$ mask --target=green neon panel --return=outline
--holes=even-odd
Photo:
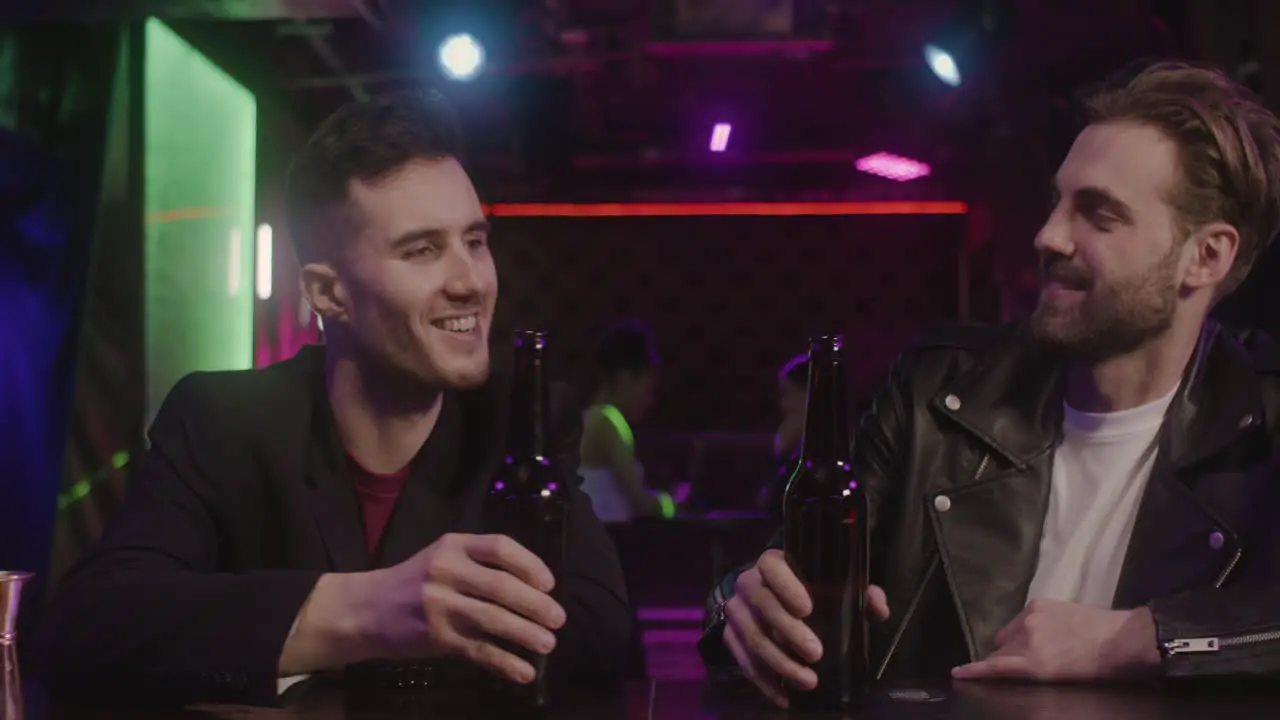
[[[182,376],[192,371],[251,368],[253,328],[253,257],[257,106],[255,97],[158,19],[146,22],[144,81],[144,181],[146,224],[145,255],[145,335],[147,374],[147,424],[168,392]]]

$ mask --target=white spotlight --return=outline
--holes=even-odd
[[[462,33],[448,36],[439,46],[438,59],[441,69],[445,75],[451,79],[461,81],[471,80],[478,75],[483,68],[485,60],[485,49],[471,34]]]
[[[952,87],[958,87],[961,83],[962,78],[957,64],[952,55],[936,45],[929,44],[924,46],[924,53],[926,61],[933,73],[944,83]]]

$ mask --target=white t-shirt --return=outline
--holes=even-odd
[[[612,470],[604,467],[579,467],[578,474],[582,480],[581,490],[590,498],[594,511],[601,522],[609,523],[616,522],[627,522],[633,519],[634,513],[630,500]],[[636,466],[638,475],[643,479],[643,468],[637,461]]]
[[[1054,456],[1049,504],[1045,518],[1038,565],[1028,593],[1028,599],[1048,599],[1103,608],[1111,608],[1139,505],[1157,454],[1157,436],[1166,411],[1176,391],[1176,387],[1165,396],[1143,406],[1112,413],[1084,413],[1064,404],[1064,437]]]

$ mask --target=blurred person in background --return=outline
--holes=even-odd
[[[808,359],[806,354],[801,354],[788,361],[778,373],[778,398],[781,421],[773,441],[773,451],[776,458],[783,464],[789,466],[798,456],[803,433],[808,375]]]
[[[642,421],[653,403],[658,380],[660,360],[650,328],[640,321],[629,320],[616,323],[605,332],[595,347],[595,363],[599,381],[592,404],[586,409],[580,449],[582,488],[591,498],[597,516],[605,523],[626,522],[638,517],[660,517],[674,515],[674,505],[668,495],[651,491],[646,485],[644,469],[637,456],[632,426]]]
[[[774,474],[761,490],[758,502],[759,509],[767,511],[776,520],[781,520],[781,500],[783,492],[798,459],[803,432],[808,378],[808,359],[805,353],[788,360],[777,374],[778,394],[778,404],[781,420],[772,442],[772,450],[775,461]]]

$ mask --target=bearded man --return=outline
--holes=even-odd
[[[1166,61],[1110,81],[1087,98],[1089,120],[1053,179],[1054,209],[1034,241],[1041,260],[1041,292],[1030,323],[939,332],[905,351],[857,433],[853,464],[871,507],[871,656],[877,677],[904,681],[1005,678],[1039,681],[1089,681],[1131,676],[1280,675],[1280,351],[1255,333],[1228,331],[1207,318],[1216,302],[1240,284],[1280,226],[1280,123],[1247,91],[1216,71]],[[818,680],[810,666],[825,650],[804,624],[811,600],[784,558],[780,537],[753,565],[731,574],[712,593],[702,651],[708,665],[738,665],[769,698],[786,706],[788,689],[812,690]]]

